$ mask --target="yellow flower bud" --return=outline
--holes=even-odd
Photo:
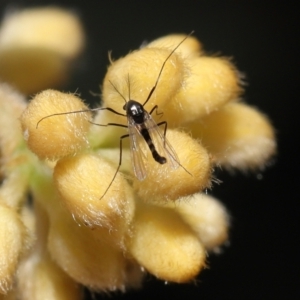
[[[137,206],[137,211],[133,227],[134,233],[128,243],[129,251],[138,262],[149,272],[159,278],[165,280],[180,283],[192,280],[200,271],[205,265],[205,250],[201,243],[190,227],[186,224],[174,210],[157,206],[145,204],[141,204]]]
[[[55,87],[65,82],[71,60],[81,52],[84,42],[83,30],[77,17],[73,14],[65,10],[53,7],[45,8],[32,8],[7,14],[2,24],[0,32],[0,78],[4,81],[11,83],[21,91],[27,94],[31,94],[50,87]]]
[[[103,83],[103,106],[112,108],[119,112],[124,113],[123,108],[125,101],[122,97],[123,96],[128,102],[129,98],[137,101],[143,104],[146,100],[152,88],[154,87],[164,62],[170,53],[169,49],[145,48],[135,51],[120,59],[112,63],[108,70]],[[150,109],[155,105],[162,107],[177,91],[181,86],[186,70],[182,59],[174,52],[166,63],[156,88],[145,108]],[[120,120],[121,118],[116,117],[116,120]]]
[[[216,163],[228,168],[238,168],[243,170],[259,168],[263,168],[266,162],[276,151],[275,133],[268,119],[262,114],[255,109],[242,103],[232,103],[225,106],[221,109],[209,115],[200,122],[189,124],[189,129],[191,129],[194,137],[200,138],[202,142],[213,155]]]
[[[26,225],[30,232],[30,241],[33,245],[30,250],[30,253],[24,257],[20,263],[17,274],[15,288],[19,296],[22,296],[22,299],[30,299],[34,300],[43,299],[57,299],[61,300],[66,299],[81,299],[81,295],[79,285],[74,282],[65,272],[63,272],[51,258],[47,249],[49,228],[49,215],[39,201],[35,201],[34,210],[35,211],[23,208],[21,218]],[[49,201],[51,201],[52,209],[55,210],[61,209],[58,203],[52,200],[50,196],[53,196],[53,191],[45,190],[41,188],[40,192],[46,194]],[[34,192],[34,200],[36,196]]]
[[[69,213],[63,210],[63,208],[58,208],[55,213],[51,213],[51,224],[48,244],[51,255],[61,268],[64,270],[76,281],[95,290],[107,291],[124,290],[128,280],[131,285],[138,285],[143,276],[142,273],[132,272],[132,263],[126,260],[122,250],[107,242],[106,237],[108,236],[103,236],[103,231],[97,228],[93,229],[85,226],[81,226],[73,219]],[[129,278],[126,277],[129,272]]]
[[[168,207],[171,207],[177,211],[196,233],[206,249],[209,250],[217,251],[219,246],[223,244],[228,238],[229,218],[225,208],[217,199],[205,194],[196,194],[186,199],[182,199],[174,203],[167,203]]]
[[[16,270],[17,269],[20,257],[26,248],[26,232],[25,227],[22,222],[19,216],[13,209],[2,204],[0,204],[0,251],[1,255],[0,268],[0,293],[6,294],[12,287]]]
[[[58,114],[67,112],[85,110],[87,108],[81,99],[72,94],[67,94],[52,90],[46,90],[37,95],[30,103],[24,112],[21,117],[21,122],[23,131],[23,135],[30,149],[40,158],[53,160],[75,153],[88,146],[88,142],[86,136],[90,126],[90,114],[89,112],[50,116],[53,114]]]
[[[185,83],[176,96],[165,109],[166,118],[172,126],[195,121],[219,108],[230,101],[236,100],[241,92],[241,88],[239,84],[240,80],[237,71],[230,61],[224,58],[202,56],[197,58],[186,60],[190,69],[190,76],[185,78]]]
[[[18,278],[17,289],[20,295],[22,295],[22,299],[41,300],[39,299],[60,300],[66,300],[71,299],[78,300],[82,299],[81,289],[66,273],[62,271],[50,257],[49,254],[39,256],[39,253],[34,252],[22,262],[17,275]]]
[[[28,186],[28,168],[24,165],[28,162],[28,158],[21,151],[17,151],[22,147],[24,147],[24,143],[20,129],[19,117],[25,108],[26,104],[24,97],[6,84],[0,83],[0,109],[1,113],[0,120],[0,140],[1,166],[1,176],[6,179],[3,180],[0,188],[0,200],[8,205],[8,206],[16,208],[20,206],[21,201],[25,199],[24,194]]]
[[[133,186],[140,197],[146,201],[152,201],[156,199],[161,200],[173,200],[196,193],[210,186],[211,165],[209,156],[206,150],[200,144],[185,133],[173,130],[167,130],[167,137],[171,145],[174,149],[178,156],[180,164],[177,169],[172,169],[169,162],[165,164],[160,164],[153,159],[149,150],[147,148],[148,153],[147,160],[147,176],[145,180],[140,181],[134,177]]]
[[[21,47],[30,48],[34,47],[47,49],[69,58],[75,56],[82,49],[84,40],[82,27],[76,15],[66,10],[55,7],[47,7],[43,8],[32,8],[8,14],[1,25],[0,38],[0,48]]]
[[[0,122],[0,128],[3,128],[0,132],[0,136],[1,156],[7,158],[11,154],[22,141],[22,135],[20,131],[20,125],[18,119],[26,107],[26,102],[24,96],[20,94],[7,84],[0,83],[0,109],[1,113]]]
[[[6,175],[5,179],[1,185],[0,190],[0,201],[5,204],[9,206],[17,209],[20,205],[25,200],[25,196],[24,195],[26,191],[28,188],[28,173],[22,172],[22,170],[20,170],[16,169],[16,170],[9,173],[10,174],[4,174]]]
[[[64,204],[76,220],[89,226],[103,227],[107,229],[113,238],[116,234],[117,243],[122,243],[122,236],[127,229],[133,217],[134,211],[134,204],[132,192],[124,178],[118,173],[113,182],[112,181],[117,168],[111,166],[107,161],[98,156],[91,154],[83,154],[72,157],[68,157],[63,159],[58,162],[54,170],[54,182]]]

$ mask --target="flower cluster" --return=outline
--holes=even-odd
[[[163,280],[180,283],[192,281],[206,265],[207,253],[217,251],[228,238],[229,218],[224,206],[216,199],[202,192],[211,187],[213,167],[219,166],[243,170],[263,168],[276,149],[274,131],[267,118],[255,109],[240,101],[242,91],[240,74],[228,58],[207,56],[199,41],[192,36],[172,35],[158,39],[118,60],[111,62],[103,82],[102,106],[97,109],[89,109],[79,96],[51,89],[66,78],[70,62],[82,49],[83,41],[82,30],[75,16],[57,8],[26,10],[7,17],[0,30],[0,80],[7,83],[0,83],[0,120],[1,174],[2,184],[0,188],[0,292],[11,299],[43,299],[52,295],[52,299],[82,299],[81,284],[97,291],[115,291],[140,286],[146,271]],[[177,167],[173,169],[170,163],[160,164],[154,160],[145,141],[138,141],[140,148],[136,149],[123,137],[120,149],[120,137],[128,133],[124,127],[128,126],[124,104],[133,99],[144,106],[145,111],[151,114],[156,123],[167,122],[166,141],[162,125],[158,134],[164,146],[168,143],[175,150]],[[132,166],[142,162],[146,178],[142,181],[137,178]],[[25,97],[7,84],[11,84],[24,94],[39,92],[27,105]],[[131,151],[138,151],[142,161],[135,161]],[[33,65],[30,81],[26,78],[29,65]],[[50,31],[46,38],[41,29]],[[122,162],[118,173],[121,152]],[[148,127],[148,131],[160,129]],[[66,35],[70,41],[65,43]]]

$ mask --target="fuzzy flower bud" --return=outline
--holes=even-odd
[[[81,99],[72,94],[67,94],[51,90],[47,90],[35,96],[21,117],[21,121],[24,137],[29,147],[39,158],[53,160],[75,153],[81,149],[88,146],[88,142],[86,136],[90,126],[89,120],[91,116],[89,112],[78,113],[74,114],[56,115],[61,113],[73,111],[86,110],[87,108]]]
[[[275,135],[274,130],[266,116],[262,114],[255,109],[243,103],[230,103],[219,110],[211,114],[202,120],[188,125],[192,132],[193,136],[200,138],[202,142],[210,151],[214,156],[215,162],[229,169],[236,168],[243,170],[252,169],[262,169],[270,157],[274,155],[276,151]]]
[[[162,200],[174,200],[200,191],[210,186],[211,166],[209,155],[206,150],[200,144],[185,133],[173,130],[168,130],[167,134],[167,138],[177,154],[180,164],[177,169],[172,169],[169,162],[162,165],[157,163],[149,154],[147,170],[147,176],[145,180],[139,182],[135,177],[133,185],[134,188],[142,199],[146,201],[157,199]]]
[[[22,263],[19,269],[18,276],[18,288],[22,293],[22,299],[41,300],[39,299],[60,300],[66,300],[70,299],[74,300],[78,300],[82,299],[81,288],[64,272],[59,268],[55,262],[51,259],[49,255],[40,257],[34,253]]]
[[[196,194],[187,199],[183,199],[175,203],[167,203],[168,207],[171,207],[180,214],[183,219],[188,223],[198,236],[205,248],[210,251],[218,251],[218,247],[228,239],[229,218],[225,208],[219,201],[208,195],[204,194]]]
[[[125,57],[117,60],[110,66],[104,79],[103,88],[103,96],[104,106],[108,106],[118,111],[122,108],[125,103],[120,94],[127,100],[133,99],[143,104],[146,100],[155,84],[162,65],[171,51],[163,48],[145,48],[132,52]],[[166,63],[162,74],[159,80],[159,87],[154,92],[146,106],[145,109],[152,108],[155,104],[162,108],[168,100],[175,94],[180,87],[184,77],[186,69],[183,61],[180,56],[174,53]]]
[[[240,81],[237,71],[233,65],[228,59],[216,57],[201,56],[188,61],[190,76],[186,78],[183,87],[172,100],[166,108],[166,118],[170,124],[172,126],[195,121],[209,114],[220,107],[229,102],[237,99],[241,92]],[[178,117],[180,114],[180,120]]]
[[[22,222],[17,212],[11,208],[4,205],[0,203],[0,255],[1,253],[0,262],[0,293],[6,294],[13,285],[15,273],[21,256],[24,251],[24,247],[26,250],[26,232],[25,227]]]
[[[130,261],[126,260],[122,251],[108,240],[108,234],[103,236],[103,230],[97,228],[93,230],[85,226],[80,226],[74,220],[70,214],[62,208],[51,211],[51,224],[49,238],[49,248],[51,255],[62,269],[66,271],[73,279],[95,290],[112,291],[119,289],[124,290],[127,283],[130,285],[136,285],[143,277],[141,272],[134,271],[135,275],[133,277],[132,269],[134,264]]]
[[[67,73],[71,61],[81,52],[84,42],[83,30],[77,16],[70,12],[56,7],[49,7],[45,8],[33,8],[15,12],[6,15],[3,21],[0,31],[0,79],[13,85],[21,91],[27,94],[35,93],[43,89],[60,85],[67,80]]]
[[[106,228],[113,234],[120,235],[127,230],[134,213],[134,205],[133,196],[129,187],[125,179],[124,180],[119,173],[113,181],[116,169],[110,165],[107,161],[98,156],[90,154],[83,154],[72,157],[68,157],[60,160],[55,167],[54,172],[54,182],[63,202],[74,218],[88,226],[92,227],[97,226]],[[121,237],[118,238],[119,244]]]
[[[137,206],[138,211],[133,224],[134,229],[134,233],[130,241],[128,246],[131,253],[136,260],[151,273],[161,279],[174,282],[187,282],[194,278],[205,265],[206,252],[203,246],[189,226],[185,223],[175,211],[171,209],[142,203]]]

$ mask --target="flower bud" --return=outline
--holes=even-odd
[[[228,238],[229,218],[225,208],[221,203],[212,197],[205,194],[196,194],[191,197],[172,203],[171,202],[167,203],[168,207],[172,207],[192,228],[198,236],[204,246],[208,250],[218,250],[218,247],[224,243]]]
[[[0,293],[6,294],[12,287],[16,270],[25,245],[26,233],[25,227],[20,219],[19,215],[11,208],[7,206],[0,204],[0,251],[1,255],[0,274]]]
[[[41,300],[39,299],[60,300],[66,300],[71,299],[78,300],[82,299],[82,294],[79,285],[72,280],[67,274],[60,269],[57,265],[48,255],[50,254],[39,256],[39,254],[34,252],[22,262],[18,271],[18,280],[17,289],[20,295],[22,295],[22,299]]]
[[[1,156],[7,159],[11,154],[19,145],[22,140],[22,135],[20,131],[20,125],[18,119],[26,107],[26,101],[24,96],[20,94],[7,84],[0,83],[0,108],[1,114],[0,123],[0,127],[6,129],[0,131]]]
[[[58,208],[55,213],[51,213],[51,224],[48,243],[51,255],[61,268],[67,272],[74,280],[94,290],[109,291],[124,290],[126,284],[135,285],[142,279],[142,274],[136,272],[132,273],[121,249],[106,241],[107,236],[103,236],[103,231],[98,228],[92,229],[85,226],[80,226],[72,217],[69,213],[62,208]],[[131,273],[127,279],[127,272]]]
[[[79,111],[88,109],[81,99],[72,94],[67,94],[52,90],[46,90],[35,96],[35,98],[31,101],[21,117],[22,128],[24,137],[30,149],[40,158],[53,160],[75,153],[88,146],[88,142],[86,136],[90,126],[90,112],[73,113],[68,112]],[[68,114],[56,115],[62,113]]]
[[[108,70],[103,83],[103,95],[104,107],[109,107],[121,113],[125,113],[122,109],[125,103],[124,97],[127,101],[131,99],[138,101],[142,104],[145,103],[152,89],[155,85],[163,65],[171,51],[167,49],[149,48],[143,48],[143,49],[135,51],[120,59],[112,63]],[[166,63],[159,79],[157,86],[145,108],[150,109],[156,105],[163,107],[168,100],[174,95],[181,86],[185,73],[185,67],[182,59],[174,52]]]
[[[0,37],[0,49],[19,46],[28,47],[46,48],[48,49],[70,58],[77,54],[82,49],[84,39],[81,25],[76,15],[66,10],[55,7],[47,7],[43,8],[32,8],[14,12],[14,13],[7,14],[1,26]]]
[[[205,149],[200,144],[185,133],[173,130],[167,130],[167,137],[170,144],[174,149],[177,154],[179,166],[175,169],[172,168],[170,161],[164,164],[160,164],[152,158],[149,148],[144,151],[148,151],[147,158],[147,175],[144,181],[140,181],[134,177],[133,187],[141,198],[147,201],[152,201],[156,199],[160,200],[173,200],[196,193],[210,186],[211,165],[209,156]]]
[[[163,280],[180,283],[192,280],[200,271],[205,265],[205,250],[201,243],[190,227],[186,224],[174,210],[157,206],[145,204],[139,204],[133,226],[133,234],[131,238],[128,242],[128,247],[130,252],[137,261],[148,271],[155,276]]]
[[[71,60],[75,58],[82,50],[84,42],[83,30],[78,19],[74,14],[62,9],[53,7],[45,8],[33,8],[15,12],[6,15],[2,24],[0,32],[0,78],[5,81],[10,83],[26,94],[32,94],[47,88],[60,85],[66,80]]]
[[[117,169],[113,167],[106,161],[99,156],[88,154],[82,154],[72,157],[68,157],[63,159],[58,162],[54,170],[54,183],[64,204],[76,220],[92,227],[102,227],[106,228],[111,236],[118,235],[117,242],[121,242],[123,233],[127,230],[134,213],[134,204],[132,192],[124,178],[119,174],[113,179]]]
[[[165,109],[166,118],[170,125],[172,126],[194,121],[218,109],[228,102],[236,100],[241,92],[241,88],[239,84],[240,80],[237,71],[230,61],[224,58],[202,56],[190,60],[186,60],[190,69],[190,76],[186,77],[184,86],[180,89],[178,93]]]
[[[206,117],[200,122],[188,125],[192,129],[192,133],[195,138],[200,138],[202,142],[213,155],[216,163],[227,168],[237,168],[243,170],[260,168],[264,167],[267,160],[276,153],[275,133],[268,119],[262,114],[255,109],[242,103],[230,103],[219,110]]]

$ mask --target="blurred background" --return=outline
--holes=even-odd
[[[293,299],[300,296],[299,288],[300,280],[299,248],[298,244],[300,221],[298,186],[300,178],[298,169],[299,163],[297,156],[300,152],[299,139],[299,110],[297,86],[299,85],[299,49],[296,45],[297,37],[299,33],[299,10],[289,1],[279,3],[271,1],[198,1],[194,0],[176,1],[133,1],[127,0],[75,1],[1,0],[0,5],[1,17],[10,9],[34,6],[56,5],[71,9],[80,16],[87,35],[87,46],[84,54],[75,66],[75,71],[69,85],[64,87],[65,91],[77,92],[91,104],[100,101],[89,92],[99,93],[101,83],[109,63],[107,51],[112,51],[112,57],[116,59],[139,47],[142,43],[170,33],[188,33],[195,29],[194,35],[203,43],[206,52],[232,57],[239,70],[245,74],[247,83],[244,99],[247,103],[258,108],[269,117],[276,129],[278,145],[278,155],[264,172],[248,174],[229,174],[224,171],[216,170],[216,177],[223,182],[213,187],[212,194],[223,202],[230,212],[232,225],[229,245],[224,247],[222,255],[210,255],[208,259],[209,267],[200,274],[195,282],[182,285],[164,283],[148,275],[141,290],[112,294],[113,299],[153,299],[157,297],[173,299]],[[92,295],[86,291],[87,299],[112,298],[104,295]]]

